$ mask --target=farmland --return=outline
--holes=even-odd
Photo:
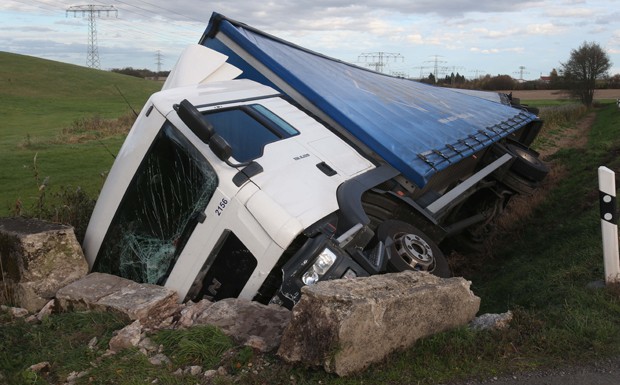
[[[518,97],[522,100],[529,101],[542,101],[557,100],[566,101],[571,99],[566,92],[559,90],[518,90],[516,91],[512,91],[514,97]],[[618,99],[620,98],[620,89],[601,89],[595,91],[595,99],[599,100]]]

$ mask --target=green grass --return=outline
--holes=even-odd
[[[123,327],[123,323],[114,315],[106,313],[72,313],[68,314],[60,314],[47,318],[40,324],[32,324],[19,320],[8,323],[0,323],[0,374],[4,374],[7,384],[45,384],[62,382],[73,371],[82,371],[90,367],[90,362],[95,359],[97,354],[88,348],[89,341],[96,336],[98,340],[96,348],[105,350],[113,331]],[[27,370],[30,366],[45,361],[49,361],[51,369],[49,373],[37,375]]]
[[[50,187],[78,186],[95,195],[101,186],[100,173],[108,171],[114,161],[109,152],[116,153],[123,141],[123,135],[119,134],[97,141],[75,144],[68,143],[67,137],[62,137],[62,131],[73,126],[75,121],[96,116],[106,119],[113,119],[132,112],[117,89],[118,88],[137,112],[151,94],[161,88],[161,84],[119,74],[4,52],[0,53],[0,132],[0,215],[6,216],[10,213],[19,199],[26,209],[34,204],[38,195],[38,187],[33,174],[33,161],[36,155],[40,178],[50,177]]]
[[[602,165],[620,171],[620,112],[611,101],[595,108],[596,118],[585,148],[563,148],[551,157],[555,167],[563,171],[530,216],[521,219],[496,238],[492,254],[479,256],[475,269],[467,269],[475,293],[482,298],[481,313],[513,311],[516,317],[507,331],[479,332],[461,328],[420,340],[412,349],[392,354],[382,363],[374,365],[365,372],[350,378],[337,378],[322,371],[284,364],[271,354],[265,356],[233,346],[228,339],[208,328],[176,332],[163,331],[152,337],[174,361],[170,366],[152,366],[138,350],[129,350],[107,358],[100,357],[113,331],[123,325],[111,315],[76,313],[53,315],[39,326],[11,320],[7,314],[0,312],[0,372],[8,384],[49,384],[64,380],[71,371],[90,370],[77,384],[127,384],[150,383],[157,378],[159,384],[193,383],[199,380],[171,374],[178,368],[192,363],[212,368],[222,365],[236,376],[215,379],[215,384],[360,384],[440,383],[458,379],[488,377],[513,371],[583,362],[620,354],[620,288],[588,289],[588,283],[604,278],[598,209],[597,168]],[[44,190],[46,200],[62,185],[82,185],[95,192],[113,160],[107,149],[116,152],[124,137],[120,134],[68,144],[56,139],[77,120],[98,115],[110,119],[127,113],[127,108],[109,85],[118,80],[119,87],[128,93],[137,108],[158,85],[103,72],[0,53],[0,81],[20,84],[11,92],[0,86],[0,100],[8,107],[0,112],[3,121],[0,160],[1,208],[8,210],[18,197],[31,207],[42,197],[39,187],[46,176],[50,176],[48,189]],[[560,138],[585,112],[563,103],[544,107],[548,124],[543,134]],[[52,364],[50,374],[38,375],[25,371],[29,365],[48,360]],[[269,363],[268,369],[257,372],[237,370],[259,360]],[[93,352],[84,347],[93,336],[99,337],[98,350]],[[536,145],[545,146],[544,137]],[[50,67],[42,72],[41,63]]]

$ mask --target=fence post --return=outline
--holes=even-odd
[[[620,282],[620,263],[618,245],[617,211],[616,198],[615,173],[607,167],[602,166],[598,168],[599,186],[599,196],[601,223],[603,243],[605,281],[607,284],[611,283]]]

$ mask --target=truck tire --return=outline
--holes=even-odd
[[[549,172],[549,168],[543,161],[538,158],[538,154],[534,151],[526,147],[511,143],[506,145],[507,150],[511,153],[516,156],[514,161],[511,166],[510,170],[519,175],[529,180],[537,182],[541,181],[546,177]]]
[[[402,221],[394,220],[387,220],[380,224],[377,231],[377,236],[379,240],[384,241],[389,248],[388,270],[395,271],[416,270],[427,271],[437,276],[445,278],[452,276],[446,259],[444,255],[437,245],[425,234],[414,226]]]
[[[535,189],[536,189],[540,183],[526,179],[512,171],[508,171],[502,180],[502,183],[509,188],[519,194],[526,196],[532,195]]]

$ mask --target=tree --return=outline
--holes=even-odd
[[[483,85],[483,89],[488,90],[513,90],[515,87],[515,81],[511,76],[507,75],[498,75],[493,77],[489,77],[485,84]]]
[[[592,43],[585,42],[577,49],[573,49],[569,59],[566,63],[562,63],[562,71],[569,90],[576,96],[578,96],[583,104],[589,107],[592,105],[596,86],[596,80],[607,76],[607,72],[611,67],[612,64],[607,54],[597,43],[591,42]]]
[[[563,79],[559,76],[558,71],[554,68],[550,71],[549,78],[549,88],[552,89],[558,89],[563,88]]]

